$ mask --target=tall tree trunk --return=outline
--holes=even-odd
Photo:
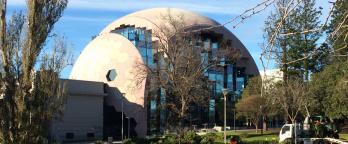
[[[267,123],[268,121],[266,116],[263,116],[263,131],[268,131],[268,124]]]
[[[4,71],[3,81],[1,81],[2,85],[4,85],[4,102],[2,106],[1,104],[1,117],[2,117],[0,122],[1,124],[1,132],[3,136],[4,143],[11,143],[11,139],[13,139],[13,135],[11,133],[11,125],[10,120],[12,117],[11,103],[10,101],[11,97],[9,77],[9,69],[6,44],[6,16],[7,0],[0,0],[0,42],[2,57],[2,64],[1,64]]]
[[[186,107],[184,106],[186,106],[186,102],[184,101],[182,101],[181,109],[179,110],[181,110],[179,115],[180,121],[180,127],[183,128],[184,128],[185,116],[185,111]]]
[[[305,74],[304,76],[304,80],[307,81],[309,80],[309,61],[308,59],[310,58],[306,58],[304,61],[304,70]],[[305,53],[305,57],[307,57],[309,55],[308,50],[308,42],[307,35],[305,35],[305,51],[304,49]]]

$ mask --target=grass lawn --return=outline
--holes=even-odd
[[[256,133],[255,130],[250,130],[246,131],[238,131],[236,132],[232,131],[228,131],[227,134],[227,142],[233,136],[239,136],[243,142],[270,142],[270,141],[274,142],[278,142],[278,134],[279,130],[272,130],[265,132],[261,135],[261,133]],[[223,132],[217,132],[218,138],[217,137],[216,143],[223,143]]]
[[[348,141],[348,133],[344,133],[346,134],[339,134],[340,139],[347,141]]]

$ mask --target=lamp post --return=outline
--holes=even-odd
[[[224,88],[223,87],[222,91],[224,98],[224,143],[228,142],[226,140],[226,97],[228,93],[228,89]]]
[[[234,120],[234,131],[236,134],[236,94],[235,93],[233,94],[234,100],[234,118],[233,116]]]
[[[125,93],[122,93],[121,107],[122,113],[122,122],[121,126],[122,124],[121,133],[122,138],[121,139],[123,143],[124,133],[123,127],[124,125],[124,119],[123,121],[124,117],[124,116],[123,102],[124,102]]]

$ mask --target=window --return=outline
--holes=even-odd
[[[216,76],[216,91],[217,93],[221,93],[221,91],[223,87],[224,80],[223,75],[223,73],[218,73]]]
[[[282,134],[287,133],[285,132],[290,131],[290,126],[284,126],[282,130]]]
[[[134,35],[136,35],[134,31],[135,30],[130,30],[132,31],[129,31],[128,35],[128,39],[132,41],[133,39],[134,41],[136,36]]]
[[[214,42],[213,44],[212,42],[212,49],[217,49],[218,47],[218,43]]]
[[[244,82],[244,77],[238,77],[236,80],[237,84],[236,89],[241,91],[242,89],[243,91],[245,80]]]
[[[107,80],[107,81],[111,81],[115,80],[116,76],[117,78],[117,73],[115,69],[112,69],[108,71],[106,76]]]
[[[210,49],[210,41],[208,40],[206,41],[204,41],[204,49]]]
[[[70,133],[66,133],[66,139],[74,139],[74,133],[68,132]]]

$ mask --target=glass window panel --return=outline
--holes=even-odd
[[[225,58],[221,58],[220,61],[220,65],[224,65],[225,63]]]
[[[213,48],[211,49],[218,49],[218,43],[217,42],[213,42],[211,47]]]
[[[122,34],[123,32],[123,34],[128,40],[129,35],[128,37],[128,28],[124,28]]]
[[[219,93],[220,93],[223,87],[223,74],[220,73],[216,75],[216,85],[217,83],[216,88],[216,92]]]
[[[140,48],[141,52],[140,50],[142,56],[146,57],[147,54],[146,53],[147,49],[146,51],[146,48]]]
[[[210,74],[206,71],[208,70],[205,70],[204,75],[204,76],[208,77],[209,75]]]
[[[161,103],[164,103],[165,101],[165,94],[166,96],[165,91],[162,87],[160,90],[161,96]]]
[[[198,40],[196,40],[195,45],[195,47],[201,47],[202,45],[202,40],[200,39]]]
[[[209,59],[208,55],[209,57],[208,53],[201,53],[201,60],[204,65],[204,66],[208,66],[208,57]]]
[[[156,110],[156,103],[153,99],[152,101],[151,99],[150,104],[151,102],[150,106],[151,110]]]
[[[215,100],[213,99],[211,99],[209,103],[209,115],[211,115],[215,114]]]
[[[214,73],[209,73],[209,80],[216,81],[216,78]]]
[[[143,41],[138,41],[138,43],[137,47],[140,48],[146,48],[145,42]]]
[[[135,40],[135,33],[132,31],[130,31],[128,37],[128,39],[132,41],[133,40]]]
[[[141,41],[145,42],[145,35],[142,33],[140,33],[139,36],[139,41]]]
[[[210,41],[208,40],[206,41],[204,41],[204,47],[205,49],[209,49],[210,47]]]
[[[238,90],[242,90],[244,87],[244,78],[242,77],[238,77],[236,80],[237,85],[236,88]]]
[[[233,88],[233,65],[228,65],[227,70],[227,84],[228,82],[227,86],[228,84],[228,88]]]

